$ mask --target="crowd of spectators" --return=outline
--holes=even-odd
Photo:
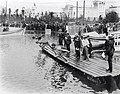
[[[38,22],[32,21],[28,23],[26,23],[26,30],[32,30],[36,33],[44,32],[46,28],[47,29],[51,29],[52,32],[56,32],[60,29],[62,29],[63,33],[66,27],[66,24],[65,23],[55,22],[51,22],[47,23],[40,21],[42,22],[36,21]]]

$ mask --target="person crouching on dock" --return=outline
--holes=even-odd
[[[77,58],[80,58],[80,50],[82,43],[80,36],[76,33],[74,39],[73,38],[75,49],[75,53],[77,54],[75,54]]]

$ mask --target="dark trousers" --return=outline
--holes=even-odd
[[[91,53],[93,49],[91,48],[93,47],[90,47],[88,48],[89,52],[89,58],[93,57],[92,56],[92,53]]]
[[[106,36],[108,36],[108,32],[105,32]]]
[[[89,59],[88,54],[88,47],[86,45],[83,49],[83,54],[84,60]]]
[[[80,48],[79,50],[75,50],[76,52],[76,57],[80,58]]]
[[[66,47],[69,52],[70,50],[70,44],[67,44]]]
[[[109,69],[112,73],[112,61],[113,55],[108,55],[108,59]]]
[[[59,45],[63,45],[63,39],[59,38]]]

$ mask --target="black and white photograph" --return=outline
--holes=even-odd
[[[120,94],[120,0],[0,0],[0,94]]]

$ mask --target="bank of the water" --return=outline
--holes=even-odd
[[[96,86],[85,79],[78,73],[80,72],[70,67],[53,60],[53,59],[48,56],[42,52],[39,46],[35,42],[37,41],[31,38],[35,35],[26,35],[24,36],[5,37],[0,38],[0,94],[107,94],[107,90],[104,89],[104,88],[100,90],[100,87],[96,87]],[[57,38],[55,37],[48,37],[48,36],[42,40],[45,40],[43,41],[56,42],[57,44]],[[118,89],[115,93],[116,94],[116,92],[120,93]]]

